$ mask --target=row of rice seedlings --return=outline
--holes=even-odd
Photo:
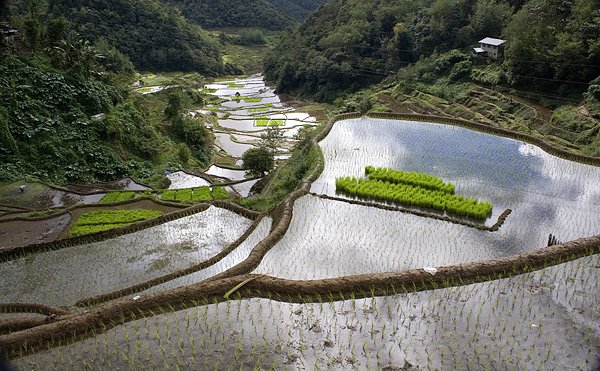
[[[178,201],[182,202],[189,201],[205,201],[226,199],[228,198],[228,194],[225,188],[221,186],[203,186],[203,187],[180,189],[166,190],[162,192],[161,200],[170,201]]]
[[[105,195],[103,197],[100,201],[100,203],[113,203],[130,200],[136,197],[136,192],[126,191],[128,192],[109,192]]]
[[[84,214],[79,217],[69,232],[70,236],[76,236],[108,230],[125,226],[137,222],[157,217],[163,214],[161,211],[153,210],[137,209],[139,210],[102,210],[92,211]]]
[[[437,191],[401,183],[392,183],[379,180],[365,179],[358,179],[354,177],[343,177],[341,178],[336,178],[336,191],[359,197],[384,201],[389,201],[412,206],[431,208],[452,213],[461,216],[466,216],[480,219],[484,219],[491,215],[493,208],[492,203],[480,201],[474,198],[470,199],[441,191]]]
[[[592,306],[599,305],[598,285],[600,278],[597,272],[588,268],[600,265],[600,256],[593,256],[537,272],[506,279],[465,286],[411,293],[411,288],[390,287],[389,296],[375,297],[372,292],[356,293],[365,299],[350,294],[341,301],[333,301],[331,295],[321,295],[316,302],[308,304],[292,304],[263,299],[235,300],[211,304],[200,301],[197,307],[177,312],[167,305],[154,312],[155,316],[126,323],[91,339],[42,352],[16,360],[17,366],[31,369],[77,367],[92,364],[102,368],[174,368],[243,368],[364,369],[401,368],[410,365],[423,369],[509,369],[586,370],[599,368],[598,339],[591,328],[598,315],[587,322],[573,322],[560,304],[550,300],[557,286],[579,281]],[[566,290],[565,302],[571,301],[577,290]]]
[[[109,240],[81,245],[40,253],[0,264],[0,302],[16,302],[37,303],[55,306],[72,305],[79,300],[119,290],[207,260],[240,237],[251,225],[252,221],[228,210],[212,206],[203,212]]]
[[[452,194],[454,194],[455,186],[450,183],[446,183],[441,179],[433,175],[415,172],[407,172],[388,168],[384,168],[369,166],[365,166],[365,173],[370,180],[379,180],[390,183],[398,183],[411,185],[433,190],[436,190]]]
[[[258,103],[262,102],[263,98],[261,97],[247,97],[243,100],[247,103]]]

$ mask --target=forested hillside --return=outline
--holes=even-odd
[[[501,69],[504,84],[524,86],[537,86],[567,94],[577,90],[580,94],[586,90],[590,81],[600,74],[600,2],[596,0],[553,1],[539,0],[520,1],[508,0],[422,0],[418,1],[396,0],[332,0],[311,16],[299,29],[289,32],[266,62],[266,75],[282,92],[315,97],[320,100],[331,100],[346,91],[353,91],[389,76],[395,76],[399,69],[422,58],[456,49],[468,53],[485,36],[507,38],[506,57]]]
[[[295,22],[280,10],[271,4],[266,0],[195,0],[191,1],[175,0],[162,0],[180,9],[181,14],[191,21],[200,25],[205,28],[238,27],[251,27],[262,28],[272,30],[281,30]]]
[[[43,8],[33,8],[24,15],[14,15],[11,19],[21,30],[23,37],[10,44],[0,44],[0,181],[30,177],[53,182],[111,180],[130,175],[160,185],[165,166],[206,166],[210,156],[212,138],[202,122],[183,115],[185,109],[191,105],[201,106],[203,102],[195,86],[186,87],[190,79],[175,82],[179,87],[161,93],[145,96],[131,92],[130,87],[136,78],[135,70],[130,60],[102,37],[94,44],[75,32],[80,28],[61,17],[55,18]]]
[[[198,27],[189,23],[183,18],[156,0],[48,0],[48,13],[50,18],[68,17],[67,22],[84,37],[92,42],[104,37],[132,60],[137,69],[144,70],[177,71],[197,71],[212,75],[224,73],[218,43]],[[41,6],[39,12],[44,11]]]
[[[300,21],[306,18],[309,14],[315,10],[322,4],[326,2],[326,0],[268,0],[271,4],[278,8],[286,14],[290,16],[295,19]]]

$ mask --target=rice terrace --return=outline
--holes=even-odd
[[[600,318],[597,296],[600,240],[592,236],[600,230],[600,168],[556,157],[529,143],[446,124],[350,115],[333,119],[312,142],[322,153],[322,159],[298,188],[281,202],[274,213],[265,216],[210,197],[220,188],[194,188],[162,192],[161,200],[209,202],[163,214],[161,223],[129,229],[116,238],[93,233],[88,240],[61,240],[38,247],[33,245],[2,249],[2,344],[19,368],[141,367],[164,368],[178,367],[233,368],[257,367],[286,368],[379,368],[397,364],[442,369],[451,365],[467,369],[502,368],[534,369],[597,368]],[[363,202],[346,192],[336,192],[341,180],[366,175],[371,181],[418,184],[442,194],[464,194],[482,201],[464,199],[469,205],[485,202],[485,211],[474,219],[419,204],[397,203],[381,197]],[[505,209],[512,210],[495,232],[481,227],[492,225]],[[571,242],[545,247],[549,232]],[[130,190],[123,201],[109,193],[109,201],[130,202]]]
[[[0,0],[0,369],[17,370],[527,370],[600,370],[600,19],[598,0],[555,1],[537,0],[228,0]]]

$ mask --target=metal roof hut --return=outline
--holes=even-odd
[[[503,55],[504,48],[503,46],[506,42],[506,40],[487,37],[479,41],[480,47],[472,49],[474,54],[479,57],[494,59],[495,60],[501,58]]]

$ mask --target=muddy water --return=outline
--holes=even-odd
[[[596,289],[600,283],[597,270],[600,265],[600,256],[582,259],[538,272],[508,279],[460,287],[384,297],[309,304],[290,304],[261,299],[233,301],[171,313],[167,313],[125,324],[92,339],[42,352],[14,361],[18,369],[80,369],[87,363],[99,368],[121,368],[244,369],[248,368],[305,370],[320,369],[346,370],[351,369],[398,369],[411,365],[420,369],[445,369],[595,370],[600,368],[600,334],[598,330],[600,296],[585,294]]]

